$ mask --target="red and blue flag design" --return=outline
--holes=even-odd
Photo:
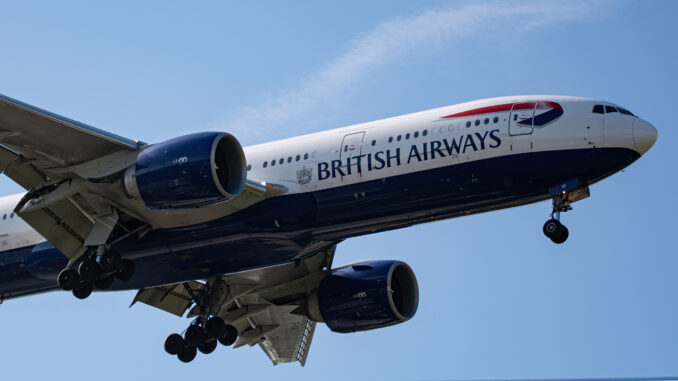
[[[498,105],[483,107],[449,115],[441,117],[442,119],[462,117],[475,116],[492,113],[521,111],[534,110],[533,116],[519,121],[516,124],[538,127],[542,127],[554,121],[563,115],[563,109],[558,103],[551,101],[536,101],[532,102],[510,103]]]

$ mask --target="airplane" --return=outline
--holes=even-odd
[[[332,331],[345,333],[386,327],[412,319],[418,307],[419,291],[412,267],[399,260],[369,260],[337,267],[333,265],[336,246],[348,238],[461,216],[519,206],[551,199],[553,207],[542,233],[556,244],[563,244],[570,234],[560,215],[572,209],[571,204],[590,195],[589,186],[629,166],[652,147],[658,137],[655,127],[626,109],[607,101],[567,96],[531,95],[484,99],[243,148],[235,136],[224,132],[199,132],[152,144],[128,139],[0,95],[0,170],[27,192],[0,198],[0,301],[55,290],[65,290],[82,300],[96,291],[138,290],[132,304],[143,303],[192,321],[182,333],[169,334],[164,344],[166,352],[184,362],[214,351],[219,344],[236,347],[259,345],[274,364],[306,361],[317,322],[324,322]]]

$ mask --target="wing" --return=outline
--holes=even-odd
[[[26,195],[32,197],[57,190],[65,197],[53,197],[53,201],[49,207],[39,208],[19,214],[30,225],[69,257],[82,253],[84,244],[99,219],[113,212],[105,208],[97,213],[88,213],[71,197],[87,183],[75,173],[83,170],[83,165],[94,162],[101,166],[103,157],[110,167],[124,167],[127,162],[126,158],[135,154],[144,144],[112,134],[4,96],[0,94],[0,170],[30,192]]]
[[[232,348],[259,345],[275,365],[290,362],[299,362],[302,366],[305,364],[315,329],[315,323],[306,317],[306,297],[316,289],[331,267],[336,244],[316,253],[297,264],[292,263],[210,279],[204,282],[189,282],[140,290],[132,303],[141,302],[182,317],[188,311],[187,317],[194,317],[205,311],[223,318],[225,322],[237,328],[239,336]]]
[[[134,164],[139,151],[146,147],[145,143],[130,140],[4,96],[0,95],[0,170],[28,191],[15,210],[27,223],[73,261],[86,252],[87,248],[142,234],[153,228],[165,228],[195,224],[237,212],[265,199],[286,192],[286,187],[273,184],[248,181],[243,192],[229,202],[203,208],[199,214],[189,210],[173,211],[170,218],[167,212],[147,209],[142,201],[129,199],[123,194],[119,183],[125,169]],[[113,233],[116,227],[125,232],[118,236]]]

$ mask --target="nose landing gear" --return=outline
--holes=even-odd
[[[566,212],[572,210],[571,203],[590,196],[588,187],[580,187],[569,191],[563,191],[555,195],[552,200],[552,211],[549,220],[544,223],[543,230],[544,235],[557,244],[562,244],[569,238],[569,230],[560,221],[560,216],[561,212]]]

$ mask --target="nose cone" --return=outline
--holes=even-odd
[[[633,127],[633,137],[635,146],[638,151],[642,156],[644,154],[653,146],[657,139],[658,133],[655,127],[649,123],[642,119],[638,118],[634,120]]]

